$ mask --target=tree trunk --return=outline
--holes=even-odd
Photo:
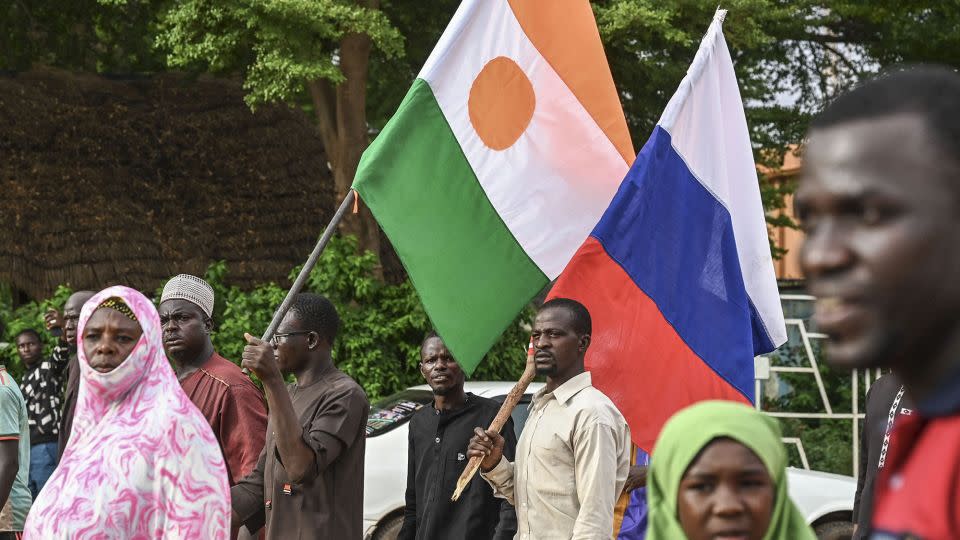
[[[347,34],[340,40],[340,69],[346,79],[334,88],[327,80],[312,81],[308,84],[311,93],[322,139],[329,157],[337,199],[341,201],[352,185],[361,155],[369,143],[366,116],[366,88],[369,59],[372,46],[371,39],[365,34]],[[341,223],[341,231],[356,236],[361,250],[368,250],[376,254],[379,261],[381,250],[381,238],[379,227],[372,214],[361,201],[358,205],[359,213],[347,215]],[[379,0],[362,0],[357,2],[369,8],[379,8]],[[377,275],[382,278],[382,265],[377,266]]]

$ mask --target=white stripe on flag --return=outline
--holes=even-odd
[[[616,148],[525,34],[506,0],[467,1],[463,3],[418,77],[428,82],[469,162],[493,206],[524,250],[549,279],[556,278],[591,231],[609,204],[628,168]],[[527,129],[511,147],[501,151],[490,150],[478,137],[469,119],[468,96],[474,79],[489,61],[501,56],[512,58],[528,77],[536,95],[535,111]]]
[[[759,313],[774,346],[779,346],[788,340],[769,246],[766,226],[748,128],[731,57],[722,33],[722,24],[726,11],[718,11],[678,91],[665,109],[658,124],[671,135],[673,146],[703,185],[726,207],[731,217],[740,265],[747,293]]]

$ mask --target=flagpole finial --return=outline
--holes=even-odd
[[[718,6],[715,15],[715,19],[719,21],[721,23],[723,23],[727,14],[728,10],[722,9],[721,8],[719,4]]]

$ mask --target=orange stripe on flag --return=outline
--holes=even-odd
[[[587,0],[508,0],[513,12],[528,38],[565,83],[616,148],[629,166],[636,157],[619,98],[606,58],[590,5]]]

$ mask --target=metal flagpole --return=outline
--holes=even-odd
[[[272,320],[261,338],[264,342],[269,342],[293,302],[296,295],[300,293],[311,271],[315,266],[342,218],[356,199],[356,193],[351,188],[343,200],[312,251],[280,306],[275,313]],[[249,373],[244,367],[244,372]]]

